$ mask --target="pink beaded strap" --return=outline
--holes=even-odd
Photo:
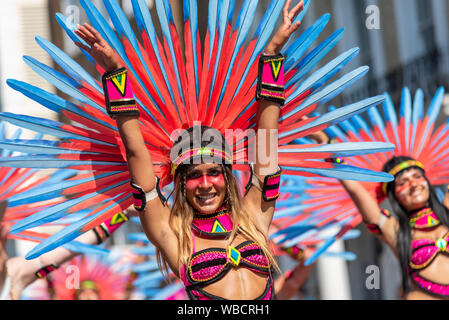
[[[259,60],[259,70],[256,94],[256,99],[258,100],[263,99],[272,101],[278,103],[282,106],[285,102],[284,73],[284,66],[285,57],[281,54],[270,56],[262,55]]]
[[[136,104],[126,68],[121,68],[110,72],[106,72],[103,76],[102,80],[105,97],[106,107],[107,111],[110,116],[119,115],[134,115],[139,116],[139,110]]]

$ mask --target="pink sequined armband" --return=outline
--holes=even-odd
[[[110,72],[106,72],[103,76],[102,80],[105,97],[106,107],[107,111],[110,116],[121,115],[134,115],[139,116],[140,114],[132,90],[126,68],[121,68]]]
[[[148,202],[158,197],[161,199],[162,203],[166,203],[166,200],[159,188],[159,179],[156,175],[155,180],[155,188],[149,192],[145,192],[142,187],[141,187],[137,185],[132,182],[130,184],[132,191],[134,204],[134,208],[138,211],[144,211]]]
[[[273,201],[277,199],[280,194],[279,190],[280,186],[280,179],[282,172],[281,168],[275,173],[270,175],[266,175],[264,179],[263,184],[259,179],[254,173],[254,168],[252,162],[250,165],[250,176],[249,181],[245,188],[247,193],[253,184],[262,192],[262,196],[264,201]]]
[[[281,168],[279,171],[274,174],[265,176],[262,191],[262,195],[264,200],[267,201],[272,201],[276,200],[279,196],[280,178],[282,172]]]
[[[259,69],[257,86],[256,95],[256,100],[264,99],[278,103],[282,106],[285,102],[284,75],[284,71],[283,64],[284,66],[285,57],[281,54],[270,56],[262,55],[259,60]]]

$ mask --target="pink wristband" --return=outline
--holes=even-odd
[[[121,68],[104,74],[102,79],[107,111],[110,116],[119,115],[134,115],[139,116],[139,110],[136,104],[126,68]]]
[[[257,100],[263,99],[268,100],[284,105],[285,101],[284,76],[284,64],[285,58],[282,54],[278,54],[280,55],[268,56],[262,55],[259,60],[259,70],[256,97]]]
[[[37,278],[42,279],[44,278],[53,271],[59,268],[57,266],[53,264],[52,264],[47,266],[46,266],[38,270],[35,274]]]

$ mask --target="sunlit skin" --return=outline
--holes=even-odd
[[[395,190],[394,188],[395,195],[399,203],[409,212],[414,210],[418,210],[427,205],[430,196],[429,191],[429,187],[427,182],[422,172],[419,169],[414,168],[405,171],[396,177],[395,182]]]
[[[203,214],[207,214],[215,212],[223,205],[226,195],[226,185],[223,170],[221,166],[217,164],[202,164],[190,167],[186,174],[186,196],[189,203],[195,210]]]

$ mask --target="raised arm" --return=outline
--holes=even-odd
[[[113,117],[117,122],[117,126],[126,151],[128,165],[132,181],[146,190],[152,190],[155,186],[155,175],[153,169],[151,158],[146,148],[138,120],[138,112],[124,112],[121,114],[112,110]],[[110,74],[117,70],[123,68],[116,53],[93,27],[86,23],[82,26],[78,25],[75,33],[83,39],[89,46],[76,42],[77,46],[87,51],[92,57],[105,71],[105,75]],[[107,112],[111,114],[111,110]]]
[[[287,0],[283,9],[283,23],[277,32],[266,47],[259,61],[259,73],[257,93],[258,107],[256,121],[257,135],[256,142],[256,157],[254,163],[254,170],[255,182],[248,191],[244,199],[245,205],[249,210],[261,228],[267,232],[274,213],[275,207],[276,192],[263,192],[265,179],[271,184],[270,180],[275,181],[279,178],[280,174],[278,164],[277,148],[278,144],[278,124],[280,112],[280,106],[284,104],[283,81],[283,67],[284,57],[280,55],[280,51],[287,42],[290,37],[300,26],[300,22],[293,23],[294,19],[304,9],[304,4],[302,0],[290,10],[291,0]],[[269,69],[273,67],[273,74]]]
[[[377,235],[380,239],[384,241],[392,248],[395,253],[397,253],[397,249],[396,247],[398,222],[393,216],[388,216],[388,212],[381,209],[377,202],[363,186],[362,184],[356,181],[342,180],[340,182],[356,206],[369,230]]]
[[[77,46],[87,51],[106,72],[103,76],[103,82],[108,113],[116,120],[118,129],[126,151],[127,162],[135,194],[142,198],[149,198],[148,203],[141,208],[140,215],[143,228],[149,239],[166,255],[172,256],[166,251],[178,252],[169,248],[174,248],[172,240],[176,241],[174,234],[170,233],[169,222],[169,208],[163,203],[159,197],[147,196],[151,192],[155,193],[156,185],[156,178],[151,157],[146,147],[141,131],[138,119],[139,111],[135,103],[130,84],[126,84],[124,92],[120,92],[115,88],[113,77],[128,76],[127,71],[121,64],[117,54],[93,27],[86,23],[82,26],[78,25],[75,33],[86,42],[89,46],[76,42]],[[114,100],[115,95],[118,99]]]
[[[257,94],[258,95],[259,105],[257,112],[256,125],[258,138],[256,142],[256,157],[254,165],[254,170],[257,175],[262,178],[268,174],[272,173],[278,170],[278,165],[277,148],[278,142],[277,135],[280,110],[280,106],[283,105],[285,99],[282,92],[282,97],[278,97],[279,94],[274,92],[269,93],[265,91],[264,85],[265,79],[265,72],[264,68],[271,60],[275,60],[274,69],[279,66],[278,72],[282,73],[280,63],[284,64],[281,56],[280,58],[280,51],[287,42],[290,37],[300,26],[301,22],[292,23],[295,18],[304,9],[304,2],[300,1],[291,11],[288,11],[292,0],[287,0],[283,9],[283,23],[264,51],[261,58],[259,76],[259,84],[261,87]],[[283,74],[279,74],[279,79],[269,79],[272,83],[272,80],[281,82],[279,84],[270,83],[271,86],[283,86]]]

